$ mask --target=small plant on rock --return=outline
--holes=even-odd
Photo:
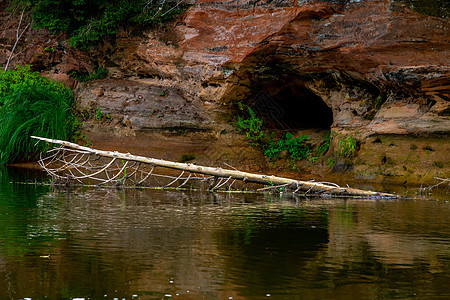
[[[319,145],[316,149],[316,153],[320,156],[322,156],[326,154],[330,146],[331,138],[331,131],[328,131],[327,135],[326,133],[325,141]]]
[[[284,151],[290,158],[298,160],[306,158],[311,151],[311,147],[307,141],[309,136],[294,137],[293,133],[287,132],[285,137],[277,140],[273,138],[273,134],[271,134],[267,131],[263,129],[263,120],[257,117],[254,111],[249,107],[247,107],[249,118],[245,118],[240,116],[235,124],[238,131],[246,135],[250,145],[257,146],[261,146],[263,149],[264,155],[270,158],[278,158]],[[244,111],[244,106],[240,103],[239,108]]]
[[[235,124],[237,129],[240,133],[244,133],[249,141],[249,144],[255,146],[261,145],[264,138],[264,131],[262,130],[263,120],[257,117],[253,110],[248,106],[248,112],[251,118],[244,118],[238,115],[238,119]]]
[[[100,107],[98,107],[96,111],[96,120],[98,121],[103,120],[101,119],[105,116],[104,115]]]
[[[307,142],[308,136],[305,135],[297,138],[291,133],[287,132],[284,138],[277,141],[273,140],[269,141],[269,145],[265,146],[264,154],[270,158],[274,158],[279,156],[285,150],[289,156],[294,159],[299,159],[297,160],[303,159],[307,157],[311,150],[311,146]]]
[[[93,70],[91,73],[87,72],[81,72],[73,71],[71,76],[81,82],[86,82],[92,80],[102,79],[106,77],[108,74],[109,70],[100,66],[96,67],[95,66]]]

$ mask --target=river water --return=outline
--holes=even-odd
[[[293,299],[450,299],[450,204],[444,193],[436,200],[394,200],[296,199],[285,197],[255,194],[204,193],[192,191],[80,188],[57,191],[48,186],[18,183],[27,180],[45,181],[49,179],[35,173],[29,175],[25,170],[0,169],[0,299]]]

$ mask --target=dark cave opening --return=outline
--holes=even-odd
[[[331,108],[318,96],[303,85],[297,83],[279,84],[279,83],[263,85],[261,90],[253,95],[249,104],[256,114],[263,119],[266,128],[283,130],[298,129],[308,129],[312,128],[319,129],[329,129],[333,122],[333,114]]]

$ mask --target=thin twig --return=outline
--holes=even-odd
[[[7,70],[11,59],[15,49],[20,39],[31,23],[30,23],[27,25],[26,26],[20,34],[19,36],[19,32],[20,28],[22,22],[25,9],[22,12],[16,33],[16,41],[12,49],[9,57],[6,64],[2,78],[3,81],[3,79]]]
[[[215,190],[218,190],[219,189],[229,181],[232,177],[231,176],[227,179],[226,180],[226,181],[219,185],[220,184],[216,185],[217,186],[213,189]]]
[[[165,188],[171,185],[181,178],[185,171],[182,171],[180,175],[171,182],[168,184],[163,187]]]
[[[154,171],[155,167],[152,167],[152,168],[148,174],[140,181],[136,184],[139,185],[143,183],[150,175],[151,177],[152,172]]]
[[[190,173],[183,183],[178,186],[177,189],[180,188],[186,184],[190,178],[192,174],[193,173]]]

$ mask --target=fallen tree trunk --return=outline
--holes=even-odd
[[[259,190],[282,190],[287,192],[311,195],[327,195],[349,197],[380,198],[398,198],[397,195],[357,189],[347,187],[343,187],[330,183],[325,183],[310,181],[303,181],[287,178],[269,175],[264,175],[214,167],[201,166],[190,163],[181,163],[133,155],[129,153],[120,153],[116,151],[104,151],[82,146],[65,141],[32,136],[32,138],[37,140],[60,145],[61,149],[67,149],[68,148],[76,150],[80,153],[94,155],[114,159],[104,169],[106,170],[113,161],[117,159],[128,162],[134,162],[146,164],[155,167],[160,167],[187,172],[212,176],[217,183],[217,178],[239,180],[245,182],[261,184],[268,186]],[[84,178],[93,177],[102,171],[102,170],[90,175],[78,176],[79,179]],[[52,175],[56,175],[56,173],[42,165],[40,165]],[[69,169],[71,162],[66,162],[68,166],[59,168],[58,170]],[[126,165],[119,171],[123,173],[126,169]],[[177,180],[185,179],[180,176],[175,179]],[[210,189],[217,189],[218,184]],[[72,174],[73,179],[78,178]]]

